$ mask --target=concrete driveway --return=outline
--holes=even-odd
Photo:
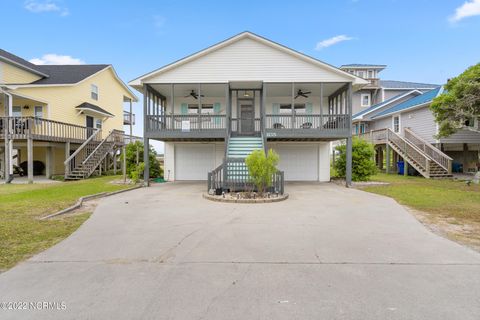
[[[287,186],[291,197],[286,202],[267,204],[232,204],[214,203],[201,198],[204,184],[176,183],[157,185],[104,199],[89,220],[69,238],[52,248],[0,275],[0,301],[65,303],[53,311],[42,310],[0,311],[0,319],[322,319],[480,319],[480,254],[431,233],[392,199],[330,184],[296,184]]]

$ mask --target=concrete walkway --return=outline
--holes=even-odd
[[[48,311],[44,310],[0,311],[0,319],[322,319],[480,319],[480,255],[455,243],[432,234],[404,209],[391,199],[331,184],[297,184],[287,186],[291,198],[285,202],[268,204],[228,204],[211,202],[200,198],[205,184],[170,183],[133,191],[104,199],[90,219],[69,238],[52,248],[0,275],[0,301],[65,302],[66,310]]]

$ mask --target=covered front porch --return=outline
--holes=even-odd
[[[351,101],[352,83],[326,83],[322,82],[312,83],[270,83],[259,81],[237,82],[232,81],[227,83],[194,83],[144,84],[146,121],[145,130],[146,137],[165,140],[190,139],[200,138],[207,139],[224,139],[231,135],[263,135],[267,138],[325,138],[336,139],[345,138],[350,134]]]

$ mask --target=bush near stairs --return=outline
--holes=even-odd
[[[352,181],[365,181],[369,180],[371,176],[377,173],[377,169],[374,160],[373,161],[375,152],[373,144],[370,143],[365,140],[353,137],[352,146]],[[335,148],[339,153],[339,155],[335,162],[335,169],[338,176],[345,177],[346,171],[346,144],[341,144]]]

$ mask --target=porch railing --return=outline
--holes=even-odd
[[[133,113],[127,112],[129,111],[124,111],[123,114],[123,119],[124,125],[135,125],[135,114]]]
[[[0,135],[3,139],[7,133],[11,139],[22,139],[31,138],[39,140],[58,141],[84,141],[92,135],[96,129],[63,122],[35,117],[0,117]]]
[[[146,117],[147,125],[147,131],[156,131],[160,130],[173,131],[188,131],[215,130],[226,129],[226,115],[194,114],[189,115],[149,115]]]
[[[102,135],[100,129],[96,129],[90,136],[87,140],[85,140],[83,144],[78,147],[64,162],[65,168],[65,177],[77,166],[84,163],[86,160],[93,152],[98,146],[102,139],[101,137]]]
[[[405,128],[404,131],[405,138],[425,153],[434,161],[451,174],[452,167],[452,163],[453,159],[436,148],[422,138],[420,137],[411,130],[409,128]]]
[[[253,191],[255,187],[252,181],[245,163],[245,159],[235,158],[228,158],[219,166],[210,172],[208,174],[208,191],[220,189],[225,190],[229,190],[233,192],[242,191]],[[284,172],[278,170],[272,175],[270,183],[271,184],[270,191],[275,193],[284,194]]]
[[[260,132],[261,130],[261,118],[254,118],[253,120],[253,124],[252,123],[252,119],[232,118],[231,121],[231,131],[234,132],[240,132],[246,130],[242,127],[242,123],[249,125],[253,125],[253,133],[254,132]]]
[[[267,130],[270,129],[280,130],[285,129],[301,129],[324,130],[345,130],[350,128],[349,116],[345,114],[329,114],[325,115],[311,114],[297,114],[293,116],[291,115],[280,114],[276,115],[271,114],[267,114],[265,126]]]

